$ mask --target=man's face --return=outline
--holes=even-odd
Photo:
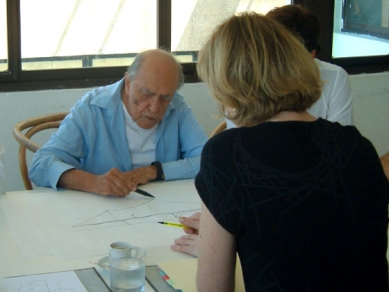
[[[170,69],[159,62],[151,64],[145,60],[137,75],[133,81],[126,75],[125,80],[125,84],[122,95],[122,98],[127,110],[134,121],[140,127],[144,129],[150,129],[161,121],[175,93],[178,86],[178,69],[170,64]]]

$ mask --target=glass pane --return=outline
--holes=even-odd
[[[364,56],[385,55],[389,54],[389,0],[335,0],[335,7],[333,43],[333,58],[353,57]]]
[[[22,70],[29,70],[90,67],[119,66],[126,66],[131,63],[135,54],[145,49],[156,48],[156,0],[24,0],[20,0],[21,18]]]
[[[7,31],[7,13],[6,0],[0,0],[0,52],[0,71],[7,71],[8,69],[8,52]]]
[[[265,14],[274,7],[291,4],[291,0],[220,0],[216,1],[202,0],[172,0],[172,51],[176,52],[182,62],[190,62],[195,60],[196,52],[200,49],[203,42],[216,26],[226,18],[235,13],[245,11],[254,11]]]

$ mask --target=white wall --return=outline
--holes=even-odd
[[[382,155],[389,151],[389,72],[384,73],[354,75],[350,77],[353,97],[354,117],[355,125],[363,135],[371,141],[375,147],[379,155]]]
[[[68,111],[75,102],[86,92],[91,89],[72,89],[68,90],[54,90],[27,92],[0,93],[0,141],[6,150],[5,162],[7,181],[7,191],[24,189],[18,166],[18,145],[12,135],[13,126],[18,122],[27,118],[59,111]],[[350,76],[354,100],[354,109],[355,123],[362,134],[372,141],[380,155],[389,150],[389,72],[376,74],[366,74]],[[185,84],[180,91],[192,108],[199,122],[208,134],[221,120],[213,117],[217,112],[215,104],[211,98],[207,86],[201,82],[196,84]]]

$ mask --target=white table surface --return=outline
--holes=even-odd
[[[178,222],[178,216],[188,216],[200,210],[200,201],[192,179],[167,182],[160,182],[150,183],[140,187],[155,196],[155,199],[132,193],[125,198],[105,197],[93,194],[68,190],[58,191],[44,188],[31,191],[23,191],[9,192],[0,196],[0,278],[15,276],[71,270],[94,267],[109,284],[109,272],[100,268],[97,263],[101,258],[107,256],[112,242],[124,241],[146,249],[146,265],[154,265],[161,261],[188,258],[189,256],[171,250],[170,246],[174,239],[184,234],[182,229],[158,224],[157,221],[169,221]],[[151,287],[146,284],[146,291],[154,291]]]

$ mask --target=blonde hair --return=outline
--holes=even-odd
[[[250,126],[255,125],[270,118],[283,111],[303,111],[309,108],[320,97],[322,84],[320,80],[320,73],[313,59],[300,42],[278,23],[268,17],[252,12],[246,12],[231,17],[217,27],[199,53],[199,59],[197,69],[200,78],[207,83],[220,108],[220,114],[223,114],[223,106],[228,106],[236,109],[236,115],[229,118],[238,124]]]

